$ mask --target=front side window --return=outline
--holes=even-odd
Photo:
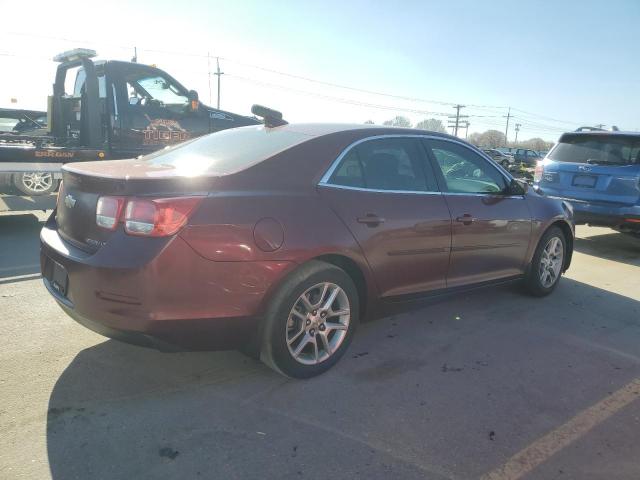
[[[338,166],[329,180],[330,184],[363,188],[386,191],[433,192],[437,191],[437,185],[433,174],[430,170],[423,148],[417,138],[381,138],[367,141],[360,144],[350,150]]]
[[[506,191],[507,187],[506,179],[496,168],[483,158],[468,148],[452,142],[436,140],[430,140],[429,143],[437,164],[441,170],[448,192],[452,193],[487,194],[497,194]]]

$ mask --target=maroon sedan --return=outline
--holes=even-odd
[[[45,286],[65,311],[79,323],[106,336],[164,350],[205,350],[253,347],[265,364],[290,377],[309,377],[328,370],[345,353],[360,319],[373,317],[387,303],[520,278],[533,295],[550,294],[569,265],[574,244],[571,206],[543,196],[517,181],[476,148],[451,136],[418,130],[365,126],[301,124],[274,127],[252,126],[223,131],[138,159],[67,164],[57,208],[41,232],[41,264]]]

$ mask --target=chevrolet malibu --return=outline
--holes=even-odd
[[[390,303],[518,279],[531,294],[542,296],[552,292],[572,259],[573,225],[571,205],[544,196],[513,179],[509,173],[472,145],[445,134],[387,127],[304,124],[265,125],[221,131],[139,159],[66,164],[57,207],[41,232],[41,265],[45,286],[66,313],[83,325],[108,337],[163,350],[249,349],[255,352],[266,364],[284,375],[299,378],[315,376],[334,366],[348,347],[360,320],[377,316]]]

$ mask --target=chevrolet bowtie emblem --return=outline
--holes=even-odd
[[[74,207],[76,203],[76,199],[70,194],[67,194],[64,199],[64,203],[67,208],[72,208]]]

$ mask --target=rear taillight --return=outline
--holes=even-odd
[[[103,196],[98,199],[96,210],[96,224],[101,227],[106,229],[113,230],[117,227],[125,201],[124,197],[119,197]]]
[[[168,198],[152,199],[136,198],[128,200],[124,216],[125,232],[133,235],[152,236],[156,237],[173,235],[186,224],[189,215],[201,201],[203,197],[178,197],[176,198]]]
[[[190,214],[201,201],[203,197],[185,197],[149,199],[145,198],[132,198],[105,196],[98,198],[96,210],[96,225],[109,230],[115,230],[119,222],[124,222],[125,233],[135,235],[160,237],[174,234],[185,225]]]
[[[542,163],[538,162],[535,168],[534,175],[534,182],[537,183],[541,181],[544,173],[544,168]]]

